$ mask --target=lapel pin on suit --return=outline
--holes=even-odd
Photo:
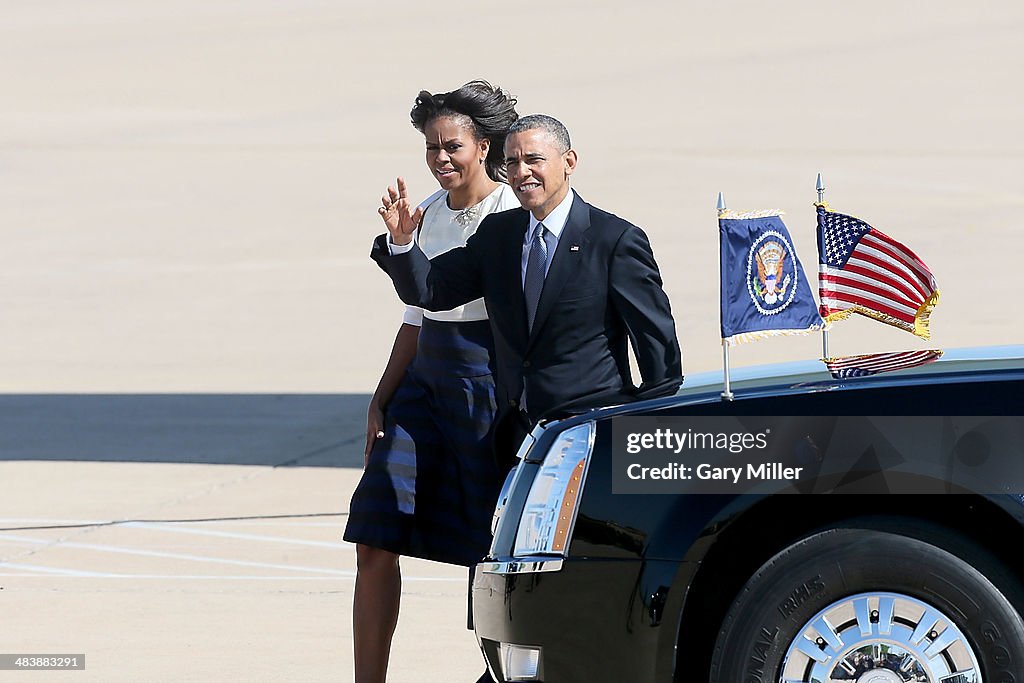
[[[574,245],[570,246],[570,251],[572,252],[576,252],[580,250],[580,246],[578,245]]]

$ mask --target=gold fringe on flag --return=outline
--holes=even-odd
[[[739,212],[727,209],[719,212],[718,219],[737,220],[744,220],[758,218],[763,218],[775,216],[783,216],[784,212],[776,209],[745,212]]]
[[[746,343],[771,337],[800,335],[819,332],[829,329],[828,321],[823,325],[814,325],[805,329],[765,330],[738,334],[722,339],[727,346],[735,346],[742,343]]]
[[[940,300],[940,293],[938,289],[921,305],[915,314],[913,325],[907,323],[894,317],[856,305],[842,311],[834,312],[824,318],[826,324],[847,319],[852,314],[857,313],[913,334],[925,340],[930,340],[930,315]]]
[[[915,316],[915,321],[913,333],[923,339],[930,339],[929,319],[931,313],[940,300],[940,293],[937,288],[934,293],[920,306]]]

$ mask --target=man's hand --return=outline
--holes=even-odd
[[[397,180],[397,190],[391,186],[387,187],[388,194],[382,197],[382,206],[378,211],[384,222],[390,234],[392,243],[399,246],[410,244],[414,232],[421,222],[424,213],[423,209],[418,207],[413,211],[408,199],[408,192],[404,179],[400,177]]]

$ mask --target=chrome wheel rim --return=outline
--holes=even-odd
[[[874,592],[853,595],[830,604],[805,623],[787,649],[779,683],[943,683],[950,680],[959,683],[983,683],[975,651],[968,640],[947,614],[920,600],[899,593]]]

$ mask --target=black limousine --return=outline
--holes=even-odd
[[[921,367],[854,379],[834,379],[819,361],[733,370],[734,401],[721,400],[721,373],[689,378],[677,396],[598,410],[538,425],[522,446],[495,513],[494,541],[488,556],[476,567],[470,596],[474,631],[495,681],[746,683],[903,683],[1024,683],[1024,491],[1019,470],[1024,458],[1024,346],[949,351],[936,362]],[[773,424],[789,456],[803,463],[798,481],[752,482],[746,489],[698,488],[701,482],[635,480],[658,470],[668,479],[688,469],[624,466],[620,423],[631,418],[654,419],[656,424],[677,425],[729,418],[757,433],[760,424]],[[861,463],[826,473],[822,454],[853,445]]]

